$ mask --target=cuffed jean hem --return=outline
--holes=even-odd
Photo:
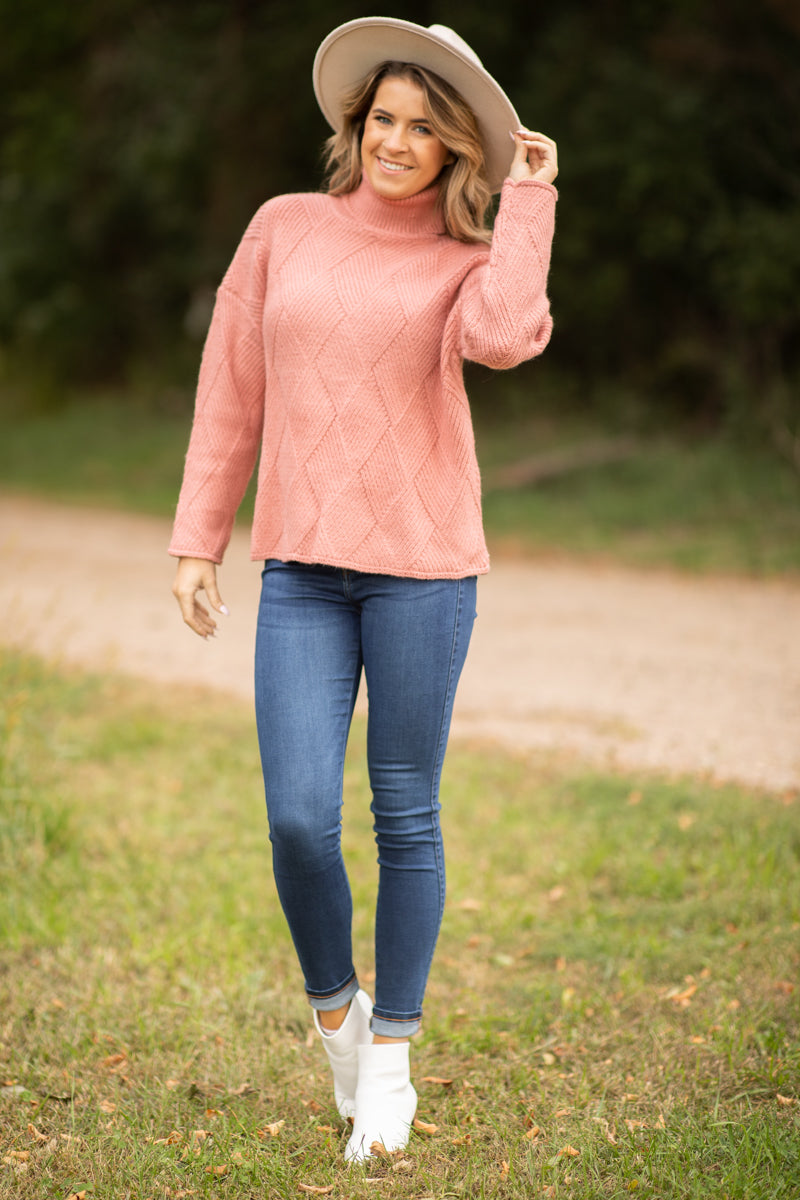
[[[403,1020],[387,1018],[375,1015],[374,1010],[370,1023],[371,1032],[376,1035],[394,1038],[403,1038],[410,1037],[417,1033],[421,1027],[421,1017]]]
[[[333,993],[325,995],[314,994],[307,992],[308,999],[311,1006],[318,1011],[329,1012],[343,1007],[350,1002],[359,990],[358,978],[354,975],[347,984]]]

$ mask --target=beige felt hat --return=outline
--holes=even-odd
[[[431,70],[452,86],[470,106],[478,121],[486,158],[488,182],[493,192],[499,191],[510,167],[515,147],[508,133],[520,128],[520,121],[508,97],[482,65],[474,51],[450,28],[440,25],[425,27],[397,19],[381,17],[369,17],[351,21],[336,28],[322,42],[316,54],[313,69],[314,90],[323,114],[334,130],[341,128],[341,97],[380,62],[389,60],[411,63]]]

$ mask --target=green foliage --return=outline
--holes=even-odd
[[[638,380],[643,391],[663,397],[678,413],[739,418],[765,406],[765,394],[778,379],[795,379],[800,368],[796,295],[800,274],[799,125],[792,115],[800,105],[800,22],[790,6],[765,0],[704,1],[696,4],[653,3],[560,6],[543,31],[538,54],[527,60],[522,90],[537,123],[551,129],[562,147],[561,197],[552,287],[558,329],[548,360],[580,372],[589,386],[596,376]],[[795,420],[800,414],[796,401],[776,419]]]
[[[795,456],[800,428],[797,288],[800,277],[800,18],[788,0],[636,0],[591,5],[570,0],[543,10],[524,0],[502,0],[487,23],[484,5],[403,3],[397,15],[424,23],[449,22],[475,45],[515,102],[523,120],[553,133],[562,150],[561,199],[551,287],[558,330],[542,370],[572,377],[589,406],[599,384],[623,380],[682,416],[697,415],[707,424],[760,425]],[[109,378],[139,361],[171,362],[178,347],[202,335],[215,287],[253,210],[272,193],[317,187],[320,181],[319,149],[327,132],[310,87],[310,64],[318,40],[336,23],[362,14],[344,0],[206,1],[191,5],[124,0],[73,5],[47,0],[23,7],[1,0],[0,86],[7,100],[0,116],[0,340],[7,370],[36,371],[63,379]]]

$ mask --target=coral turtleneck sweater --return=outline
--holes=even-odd
[[[381,199],[365,181],[350,195],[304,194],[278,196],[262,206],[252,221],[220,286],[201,365],[196,409],[170,554],[222,561],[235,515],[261,450],[251,546],[252,556],[324,564],[365,572],[421,578],[456,578],[487,572],[489,563],[482,527],[479,478],[470,413],[462,379],[463,358],[505,369],[542,352],[549,340],[552,324],[546,290],[557,191],[548,183],[508,180],[504,186],[491,246],[459,243],[444,233],[434,187],[402,201]]]

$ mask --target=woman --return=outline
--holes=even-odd
[[[235,514],[260,451],[251,556],[265,561],[256,644],[256,713],[277,889],[296,948],[317,1029],[331,1065],[337,1107],[354,1122],[345,1158],[366,1160],[377,1142],[389,1151],[406,1146],[417,1103],[409,1068],[409,1038],[420,1026],[423,996],[441,920],[445,887],[438,790],[454,697],[475,616],[476,576],[488,570],[471,420],[462,380],[462,359],[508,368],[544,350],[552,327],[545,290],[555,209],[556,146],[548,137],[521,128],[513,107],[468,46],[449,29],[369,17],[334,29],[318,50],[313,71],[316,96],[335,133],[328,143],[328,192],[275,197],[255,214],[220,288],[202,362],[194,423],[170,552],[180,559],[173,589],[187,625],[203,638],[213,635],[217,623],[197,594],[203,589],[213,611],[227,613],[215,580]],[[351,896],[339,846],[344,752],[362,668],[369,696],[368,760],[379,867],[375,944],[375,1003],[360,989],[351,954]],[[503,189],[493,236],[484,225],[490,193]]]

